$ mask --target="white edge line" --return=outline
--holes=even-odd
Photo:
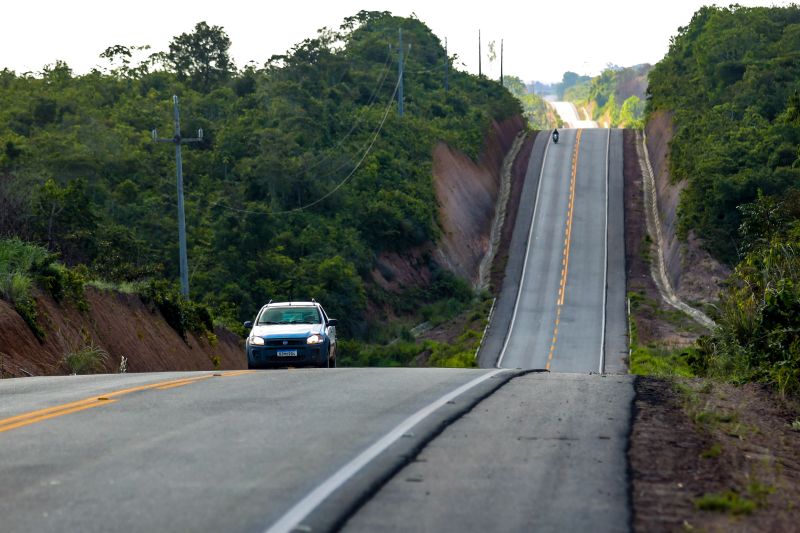
[[[552,134],[552,129],[548,136],[545,149],[543,156],[537,188],[533,214],[531,220],[528,239],[520,281],[511,321],[506,336],[500,355],[495,366],[500,369],[509,342],[512,334],[518,309],[521,293],[524,286],[525,276],[534,228],[544,169],[545,169],[546,158],[550,147],[550,138]]]
[[[282,517],[266,530],[266,533],[289,533],[321,503],[331,494],[355,475],[366,465],[400,438],[412,428],[446,403],[504,370],[494,370],[474,379],[441,397],[437,400],[408,417],[388,433],[370,446],[328,478],[285,513]]]
[[[601,332],[600,354],[599,373],[604,373],[605,353],[605,342],[606,314],[608,287],[607,271],[608,269],[608,222],[609,200],[609,193],[610,141],[611,127],[608,131],[607,143],[605,189],[605,227],[604,260],[604,283]]]

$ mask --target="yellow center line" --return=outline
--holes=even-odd
[[[119,390],[97,396],[25,413],[0,420],[0,433],[53,418],[100,406],[111,404],[117,402],[113,398],[136,392],[153,389],[162,390],[181,386],[210,378],[214,376],[210,374],[193,377],[168,380]],[[224,373],[220,376],[236,376],[251,372],[246,370]]]
[[[566,287],[568,276],[574,206],[579,148],[582,134],[582,130],[578,130],[572,160],[570,187],[570,195],[568,203],[567,217],[562,263],[561,279],[559,285],[554,333],[545,368],[549,370],[552,362],[557,341],[559,328],[561,311],[563,306],[566,292]]]

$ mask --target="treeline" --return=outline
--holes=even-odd
[[[771,382],[783,391],[800,392],[800,142],[800,7],[752,8],[735,6],[701,8],[672,41],[668,55],[650,73],[648,114],[660,111],[674,112],[675,134],[671,144],[670,161],[672,179],[686,182],[678,214],[682,235],[694,230],[714,255],[736,268],[722,297],[716,318],[718,326],[711,336],[701,339],[699,356],[692,361],[699,372],[739,381],[756,379]]]
[[[175,169],[173,145],[154,143],[150,131],[156,127],[161,137],[172,137],[172,94],[180,97],[183,136],[193,136],[202,127],[203,141],[183,146],[191,297],[233,323],[250,317],[268,299],[318,298],[340,322],[344,334],[369,335],[365,311],[370,291],[380,290],[364,282],[380,250],[402,251],[436,239],[439,232],[431,169],[431,149],[441,139],[477,158],[490,121],[521,113],[519,103],[497,83],[454,70],[438,38],[419,19],[394,17],[388,12],[359,12],[334,30],[326,29],[261,65],[235,66],[227,53],[231,42],[222,28],[201,22],[192,31],[173,38],[168,51],[151,53],[146,46],[113,45],[101,54],[109,67],[78,76],[62,61],[46,67],[39,75],[0,71],[0,236],[13,236],[47,247],[69,265],[85,265],[87,276],[119,283],[178,278]],[[399,118],[394,101],[398,84],[397,37],[401,27],[406,45],[405,116]],[[445,63],[449,68],[449,88],[444,85]],[[424,302],[408,302],[398,299],[408,309]]]
[[[570,72],[565,73],[561,85],[562,98],[590,110],[592,119],[606,123],[611,127],[641,128],[644,123],[645,95],[648,84],[648,74],[652,67],[648,63],[627,68],[609,66],[600,75],[593,78],[579,76]]]

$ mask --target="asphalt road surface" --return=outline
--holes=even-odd
[[[597,121],[587,120],[583,120],[579,118],[577,109],[572,102],[557,101],[559,102],[550,102],[564,123],[565,122],[569,128],[597,128],[598,126]]]
[[[505,284],[481,356],[482,365],[509,368],[535,368],[561,372],[622,372],[626,330],[624,302],[624,244],[622,236],[622,155],[621,130],[562,130],[558,145],[542,134],[534,147],[523,192],[525,209],[520,209],[512,241]]]
[[[630,376],[595,373],[624,350],[624,273],[619,255],[621,247],[621,145],[619,132],[604,130],[565,130],[557,147],[541,134],[534,146],[511,247],[505,283],[480,360],[487,369],[329,369],[138,374],[0,380],[0,528],[1,532],[188,531],[280,532],[337,530],[356,531],[627,531],[631,522],[625,456],[633,390]],[[501,366],[526,369],[550,367],[550,373],[494,368],[502,349]]]
[[[514,373],[447,369],[335,369],[208,373],[158,374],[13,379],[0,381],[0,528],[3,532],[132,531],[267,531],[316,489],[323,500],[336,492],[319,492],[319,487],[339,472],[329,489],[344,488],[355,474],[370,483],[400,456],[411,453],[400,448],[387,464],[367,455],[364,469],[350,463],[371,447],[375,456],[384,451],[377,443],[413,446],[437,424],[464,407],[472,395],[486,393]],[[292,516],[300,520],[317,507],[312,500]],[[338,509],[316,518],[325,524],[335,521]],[[364,490],[357,487],[348,491],[356,496]],[[399,426],[402,433],[387,438]],[[350,471],[339,473],[349,463]]]

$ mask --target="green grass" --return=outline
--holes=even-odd
[[[72,374],[90,374],[103,373],[107,368],[110,358],[109,354],[103,349],[92,344],[90,344],[76,351],[66,354],[62,361],[67,370]]]
[[[630,373],[640,375],[662,377],[694,377],[694,373],[688,361],[691,349],[687,348],[667,348],[638,345],[633,345],[630,360]]]
[[[722,493],[708,493],[694,500],[696,508],[702,510],[728,513],[734,515],[739,515],[750,514],[757,509],[766,507],[768,502],[768,497],[775,492],[776,488],[753,481],[746,486],[745,495],[733,490],[728,490]]]
[[[128,294],[138,294],[141,290],[144,284],[135,282],[125,282],[117,283],[104,280],[95,279],[87,281],[86,285],[102,291],[113,291]]]
[[[733,491],[729,490],[722,493],[710,493],[706,494],[694,500],[695,506],[698,510],[721,512],[737,515],[750,514],[758,507],[757,503],[740,495]]]
[[[722,447],[720,443],[715,443],[710,447],[702,452],[701,455],[702,458],[716,458],[720,456],[722,452]]]

